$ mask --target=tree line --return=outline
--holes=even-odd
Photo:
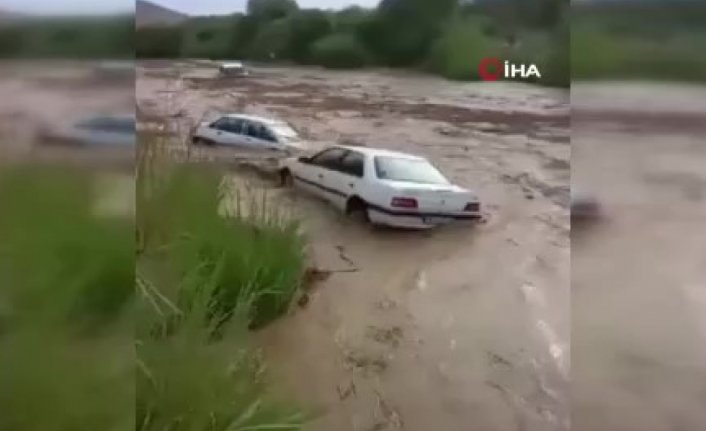
[[[138,28],[136,35],[136,53],[138,58],[176,58],[180,57],[272,61],[319,65],[331,68],[350,68],[372,66],[419,68],[453,79],[478,80],[477,66],[481,58],[492,56],[510,60],[536,63],[542,72],[541,84],[563,86],[569,84],[567,0],[541,0],[529,2],[517,0],[480,0],[473,2],[454,0],[383,0],[373,9],[351,7],[338,11],[299,8],[295,0],[248,0],[246,12],[224,17],[196,17],[179,26]]]

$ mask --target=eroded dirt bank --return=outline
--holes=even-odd
[[[568,429],[567,378],[569,371],[569,246],[568,195],[569,186],[568,93],[522,85],[458,84],[430,77],[381,71],[332,72],[303,68],[257,68],[251,77],[238,80],[216,80],[213,67],[182,63],[144,63],[138,72],[138,104],[145,126],[154,131],[166,116],[178,125],[163,132],[182,138],[195,121],[217,112],[242,111],[281,117],[317,142],[339,141],[404,150],[429,157],[453,180],[476,191],[485,205],[487,222],[473,226],[450,226],[427,233],[373,230],[345,218],[321,202],[274,187],[273,183],[238,172],[237,179],[267,190],[301,217],[316,267],[331,273],[318,282],[291,315],[262,330],[258,338],[278,381],[322,414],[311,424],[310,430],[530,430]],[[243,156],[229,148],[191,150],[192,157],[227,161]]]

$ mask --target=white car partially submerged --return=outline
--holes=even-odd
[[[328,201],[347,214],[358,213],[373,224],[416,229],[425,229],[456,220],[475,220],[481,218],[480,203],[477,196],[472,192],[452,183],[425,158],[403,153],[365,147],[345,146],[332,146],[310,157],[289,158],[284,160],[280,169],[280,173],[283,184],[303,189]]]
[[[275,150],[284,151],[305,149],[306,145],[296,130],[285,121],[270,118],[239,114],[225,114],[213,121],[202,122],[192,133],[192,143],[196,145],[217,145],[230,146],[253,150]]]
[[[219,66],[219,74],[226,76],[247,76],[249,73],[242,62],[236,61],[223,63]]]

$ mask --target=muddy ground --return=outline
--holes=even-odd
[[[576,431],[666,431],[675,430],[694,431],[706,429],[706,219],[706,86],[619,82],[596,85],[577,84],[572,87],[572,188],[586,190],[599,199],[603,207],[604,218],[588,225],[572,224],[572,386],[572,425]]]
[[[271,115],[287,120],[314,142],[343,142],[396,149],[428,156],[454,181],[478,192],[486,209],[487,222],[471,227],[448,227],[431,232],[375,231],[347,219],[319,201],[274,189],[279,201],[291,205],[303,221],[315,266],[332,272],[312,290],[305,305],[260,333],[258,339],[271,362],[276,380],[319,414],[309,430],[533,430],[566,429],[568,423],[567,378],[569,371],[569,220],[567,207],[569,187],[568,92],[523,85],[454,83],[436,78],[390,71],[334,72],[305,68],[261,68],[247,78],[216,79],[212,64],[144,62],[138,72],[137,97],[146,137],[174,133],[185,143],[185,133],[199,120],[219,112],[242,112]],[[192,150],[191,157],[228,161],[240,156],[231,149]],[[272,189],[274,184],[255,181],[260,186]]]

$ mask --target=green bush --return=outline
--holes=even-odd
[[[365,66],[370,63],[370,55],[358,41],[354,35],[347,33],[341,33],[328,36],[316,42],[312,48],[312,58],[315,63],[330,68],[353,68]]]

